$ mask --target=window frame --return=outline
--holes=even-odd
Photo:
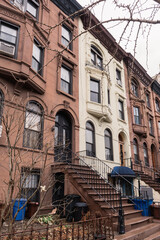
[[[150,97],[150,93],[147,92],[146,95],[146,103],[148,108],[151,108]]]
[[[122,82],[121,69],[120,71],[117,67],[116,69],[116,82],[118,85],[122,87]]]
[[[160,107],[159,100],[156,98],[155,100],[156,110],[159,114],[160,112]]]
[[[137,82],[136,81],[132,79],[131,84],[131,89],[132,93],[134,96],[139,97],[139,87]]]
[[[140,107],[136,106],[133,106],[133,112],[134,120],[134,124],[139,125],[141,125],[141,118],[140,111]],[[134,114],[137,112],[138,114],[139,115]],[[135,112],[135,110],[139,110],[137,111]]]
[[[103,70],[103,57],[101,53],[97,47],[93,45],[91,45],[91,51],[90,49],[91,53],[91,61],[93,65],[97,67],[101,70]],[[101,63],[99,66],[98,62],[98,58],[99,59]],[[92,59],[92,53],[94,57],[94,60]]]
[[[2,25],[4,25],[8,27],[17,31],[15,44],[14,44],[11,42],[1,39],[1,36],[0,38],[0,42],[4,42],[4,43],[15,47],[15,51],[13,57],[14,58],[16,59],[17,57],[18,48],[19,38],[19,26],[13,24],[7,21],[0,19],[0,36],[1,34],[1,29]],[[12,56],[4,52],[4,53],[1,52],[0,54],[6,55],[12,57]]]
[[[3,114],[4,102],[4,94],[2,90],[0,88],[0,125],[2,125],[2,118]]]
[[[40,179],[40,169],[38,168],[30,169],[26,167],[22,167],[21,170],[20,186],[21,188],[21,197],[28,199],[33,193],[34,193],[33,197],[28,201],[37,202],[39,203],[40,201],[40,192],[38,187]],[[34,185],[32,181],[32,175],[33,176],[37,176],[37,182],[36,187],[27,187],[23,185],[32,185],[32,186]],[[27,181],[29,182],[26,182],[28,177],[31,178]],[[30,195],[29,190],[31,190],[31,194]],[[23,181],[23,177],[24,175],[24,179]],[[27,173],[28,175],[25,174]],[[31,177],[29,177],[30,175]],[[35,184],[35,181],[34,182]]]
[[[90,80],[90,101],[93,102],[97,103],[101,103],[101,99],[100,88],[100,80],[97,80],[91,77]],[[98,91],[96,92],[91,90],[91,83],[94,83],[92,82],[98,83]],[[97,101],[94,101],[92,98],[92,96],[96,96],[94,95],[98,96]]]
[[[139,148],[138,148],[138,142],[136,138],[133,139],[133,153],[134,153],[134,162],[135,162],[135,164],[139,164]],[[136,153],[135,153],[135,147],[136,147]],[[137,154],[136,154],[137,153]]]
[[[113,161],[113,145],[112,134],[110,130],[111,129],[105,129],[104,134],[105,148],[105,159],[108,160]],[[110,147],[108,146],[106,146],[106,138],[109,139],[109,143]],[[111,153],[108,155],[106,155],[106,150],[107,150]],[[108,132],[108,136],[107,134]]]
[[[144,141],[143,146],[143,153],[145,166],[149,167],[149,163],[148,154],[148,150],[147,145]]]
[[[60,76],[60,90],[65,93],[68,94],[73,95],[73,69],[69,67],[63,63],[62,62],[61,69],[60,73],[61,71]],[[68,82],[64,79],[62,79],[62,71],[61,73],[62,69],[62,68],[68,71],[69,75],[69,82]],[[62,84],[61,86],[62,82],[62,81],[66,83],[68,83],[69,87],[68,90],[69,88],[69,92],[65,91],[62,89]]]
[[[33,16],[34,18],[38,19],[39,15],[39,1],[37,0],[28,0],[24,1],[25,6],[26,10],[26,12],[27,12]],[[31,13],[31,12],[27,10],[27,8],[28,2],[36,11],[36,16]]]
[[[73,43],[72,45],[73,34],[72,30],[67,26],[64,24],[62,26],[62,33],[63,33],[63,27],[69,34],[70,38],[69,42],[63,35],[63,34],[61,34],[61,44],[64,46],[66,46],[64,47],[72,51],[73,51]],[[62,38],[63,39],[64,39],[69,43],[67,45],[63,44]]]
[[[124,101],[120,99],[119,98],[118,103],[119,116],[119,120],[120,119],[124,121],[125,120],[124,109]],[[122,109],[120,109],[120,107],[121,105]]]
[[[96,156],[95,147],[95,129],[93,123],[91,121],[87,121],[86,124],[85,134],[86,144],[86,156],[96,157],[94,156]],[[92,142],[88,142],[87,139],[87,131],[90,131],[91,132]],[[91,150],[92,151],[88,150],[87,146],[89,146],[90,145]]]
[[[31,65],[33,70],[39,74],[39,75],[43,76],[43,72],[44,56],[44,49],[37,39],[35,37],[34,39],[33,45],[32,56],[32,65]],[[38,61],[35,57],[34,55],[33,57],[34,46],[36,46],[40,51],[40,61]],[[38,70],[36,70],[33,66],[33,60],[37,62],[35,63],[38,63]]]
[[[43,146],[43,133],[44,117],[44,111],[42,105],[37,102],[33,100],[30,100],[26,105],[25,114],[24,128],[23,139],[23,147],[28,148],[41,150]],[[26,113],[27,114],[29,115],[30,113],[33,114],[37,115],[35,116],[40,116],[41,129],[38,131],[31,129],[27,128],[26,125],[27,117]],[[33,133],[37,133],[37,137],[38,139],[37,141],[38,145],[36,146],[32,146],[30,140],[32,132]],[[28,105],[30,104],[34,104],[38,106],[40,111],[40,113],[35,112],[34,110],[29,108]],[[26,133],[26,137],[25,135]],[[25,142],[26,140],[26,144]]]
[[[150,135],[152,135],[153,137],[154,133],[154,129],[153,118],[150,117],[148,122],[149,126],[149,131]]]

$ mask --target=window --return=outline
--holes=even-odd
[[[160,121],[158,121],[158,125],[159,137],[160,135]]]
[[[100,69],[104,68],[103,67],[102,55],[98,49],[94,46],[92,44],[91,49],[91,59],[92,63]]]
[[[136,139],[134,139],[133,142],[133,146],[134,156],[134,160],[137,165],[139,162],[138,149],[138,144]]]
[[[4,99],[4,95],[2,91],[0,89],[0,124],[2,124],[2,117],[3,111]]]
[[[18,27],[15,26],[11,24],[1,21],[0,22],[0,53],[3,54],[8,55],[14,57],[16,56],[16,50],[18,42]]]
[[[27,4],[26,8],[27,12],[29,12],[33,17],[38,18],[38,14],[39,4],[37,0],[27,0]]]
[[[117,69],[116,70],[116,80],[118,85],[122,86],[121,73],[121,71]]]
[[[160,108],[158,99],[157,98],[155,104],[156,102],[156,111],[159,112],[160,112]]]
[[[143,143],[143,147],[144,157],[144,161],[146,166],[149,166],[148,156],[147,147],[146,143]]]
[[[123,101],[119,100],[118,102],[119,106],[119,118],[123,120],[124,120],[124,110]]]
[[[100,103],[100,82],[96,80],[92,79],[90,79],[90,100],[94,102]]]
[[[62,29],[62,34],[61,43],[66,47],[71,50],[72,50],[72,43],[71,42],[72,38],[72,34],[70,30],[71,29],[69,29],[65,26],[63,24]]]
[[[131,85],[131,89],[133,94],[137,97],[138,97],[138,86],[136,82],[132,80]]]
[[[43,110],[40,104],[36,102],[32,101],[29,101],[26,108],[25,121],[25,126],[24,133],[23,146],[26,147],[36,149],[41,149],[42,147],[42,141],[43,133],[42,135],[43,119]]]
[[[86,155],[89,156],[93,156],[94,158],[95,154],[95,136],[94,127],[92,123],[91,122],[87,122],[86,125]]]
[[[33,46],[32,61],[32,68],[41,75],[42,75],[42,74],[43,70],[42,72],[43,58],[43,50],[41,46],[37,40],[34,40]]]
[[[110,105],[110,90],[108,89],[107,91],[108,95],[107,93],[108,99],[108,105]]]
[[[134,123],[138,125],[140,125],[141,121],[140,120],[140,114],[139,107],[135,107],[133,108],[134,112]]]
[[[22,6],[24,7],[24,11],[26,11],[32,15],[33,17],[38,18],[39,3],[38,0],[13,0],[16,6],[20,8],[20,10],[22,10]]]
[[[106,129],[105,132],[105,137],[104,135],[105,139],[105,156],[106,160],[112,160],[113,162],[113,154],[112,139],[112,135],[109,129]]]
[[[61,71],[61,90],[69,94],[72,94],[72,70],[67,67],[63,65],[62,64]]]
[[[29,168],[22,168],[21,179],[21,194],[22,198],[26,198],[26,199],[30,198],[29,200],[33,202],[39,202],[39,191],[38,187],[40,174],[40,170],[38,169],[34,169],[30,170]]]
[[[152,136],[154,134],[153,125],[153,119],[150,118],[149,121],[149,132]]]
[[[146,99],[147,107],[151,108],[150,107],[150,94],[148,93],[146,93]]]

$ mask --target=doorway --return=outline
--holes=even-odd
[[[120,162],[121,166],[125,166],[124,157],[124,141],[122,136],[121,135],[120,133],[119,135],[119,150]]]
[[[64,162],[64,161],[71,162],[72,152],[71,154],[72,146],[72,125],[71,120],[67,113],[63,112],[59,112],[56,116],[55,123],[55,137],[54,148],[54,152],[55,156],[54,159],[57,163],[57,161]]]

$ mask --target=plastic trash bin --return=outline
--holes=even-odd
[[[16,199],[12,201],[15,201],[13,207],[13,219],[14,217],[17,212],[18,211],[19,211],[15,219],[17,221],[24,220],[26,208],[26,205],[24,207],[25,202],[26,203],[27,199],[22,198],[20,199]],[[18,210],[21,209],[20,211]]]
[[[75,205],[74,220],[76,222],[81,220],[84,215],[88,212],[88,207],[86,203],[82,202],[77,202]]]
[[[73,194],[69,194],[71,195],[66,195],[65,198],[64,202],[65,200],[64,206],[65,204],[65,211],[66,219],[68,222],[72,222],[73,218],[74,218],[75,204],[80,201],[81,197],[79,195]]]
[[[150,200],[146,199],[133,199],[131,200],[135,203],[134,208],[137,210],[143,210],[142,215],[145,216],[149,216],[151,215],[150,210],[150,206],[153,202],[153,199],[148,199]]]

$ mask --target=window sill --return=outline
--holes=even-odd
[[[67,48],[67,47],[60,43],[58,43],[59,47],[63,48],[63,49],[69,53],[75,58],[76,56],[73,52],[73,51]]]
[[[149,133],[150,136],[155,138],[155,135],[151,133]]]
[[[116,88],[117,87],[123,91],[124,91],[123,86],[116,83],[115,86],[116,84]]]
[[[76,101],[76,98],[73,96],[63,91],[59,90],[57,90],[58,94],[62,94],[71,99],[74,101]]]
[[[119,121],[123,123],[126,124],[126,121],[122,119],[118,118],[118,122]]]

